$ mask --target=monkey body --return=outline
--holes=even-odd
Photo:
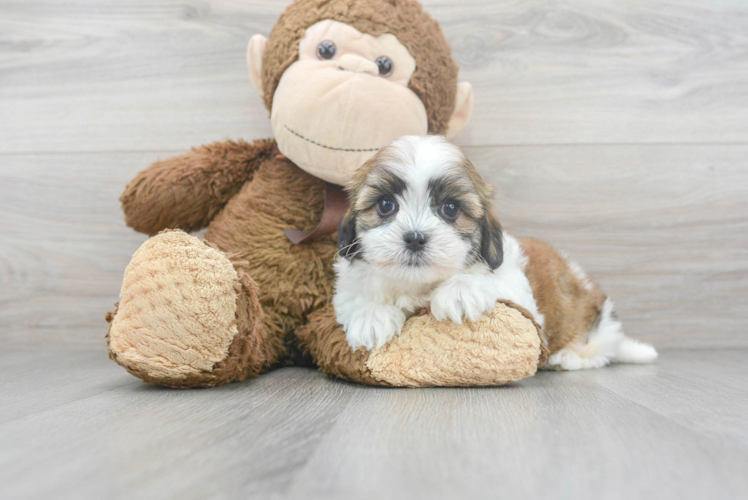
[[[468,82],[457,83],[457,68],[437,23],[413,0],[296,0],[281,16],[268,37],[253,36],[248,48],[249,76],[270,112],[275,139],[217,142],[153,164],[132,179],[121,198],[127,225],[151,236],[135,254],[125,272],[117,310],[107,315],[109,356],[143,381],[179,388],[214,386],[251,377],[283,364],[315,365],[324,372],[361,383],[397,386],[465,385],[498,385],[533,375],[546,354],[539,327],[530,313],[512,303],[502,302],[480,321],[461,325],[438,322],[428,313],[408,319],[399,337],[380,349],[351,351],[330,303],[334,282],[332,263],[338,251],[334,231],[314,233],[314,238],[296,245],[284,234],[288,230],[309,232],[324,225],[327,183],[345,185],[357,168],[380,148],[402,135],[432,133],[453,136],[467,123],[472,107],[472,91]],[[208,227],[203,240],[187,233]]]
[[[334,278],[331,265],[338,251],[334,233],[301,245],[291,243],[284,233],[284,229],[298,229],[311,232],[321,217],[324,201],[325,183],[302,170],[287,159],[269,158],[259,165],[254,175],[216,217],[216,224],[210,225],[204,240],[227,253],[239,273],[250,276],[258,286],[257,298],[263,310],[263,327],[269,336],[278,337],[280,348],[271,364],[311,364],[309,357],[304,355],[295,335],[308,316],[328,303],[332,294]]]

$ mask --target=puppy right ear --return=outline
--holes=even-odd
[[[481,243],[480,254],[482,258],[488,265],[492,271],[500,266],[503,262],[503,239],[502,230],[498,219],[489,205],[486,216],[481,220]]]
[[[350,260],[354,258],[358,252],[359,246],[359,242],[357,241],[356,224],[356,216],[354,211],[349,209],[340,224],[338,232],[338,237],[339,255]]]

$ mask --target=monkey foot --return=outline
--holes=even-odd
[[[430,313],[410,318],[399,335],[384,346],[369,352],[362,347],[352,352],[342,329],[338,326],[331,306],[315,313],[299,336],[324,372],[363,383],[379,385],[419,387],[436,386],[491,386],[507,384],[534,375],[539,365],[545,361],[547,350],[541,343],[540,328],[529,313],[509,302],[498,302],[493,311],[474,322],[466,322],[460,325],[447,321],[438,321]]]
[[[180,231],[168,231],[151,238],[141,246],[126,269],[117,311],[106,316],[110,324],[108,343],[110,357],[130,372],[146,381],[173,387],[192,387],[217,385],[247,376],[248,359],[253,353],[253,336],[257,334],[256,317],[261,314],[256,299],[256,285],[247,277],[241,277],[224,253],[207,245],[201,240]]]

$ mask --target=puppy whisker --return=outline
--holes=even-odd
[[[344,256],[347,258],[354,258],[363,251],[360,245],[354,252],[350,252],[349,249],[353,248],[360,244],[360,238],[355,238],[350,244],[346,245],[339,249],[339,254]]]

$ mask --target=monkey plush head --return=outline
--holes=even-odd
[[[453,138],[468,122],[472,108],[472,89],[468,82],[457,83],[458,70],[438,23],[429,16],[416,0],[296,0],[280,17],[267,39],[261,35],[253,36],[248,47],[247,57],[251,81],[262,97],[270,113],[272,127],[280,151],[307,172],[331,183],[343,185],[352,177],[352,173],[378,150],[403,135],[443,134]]]

